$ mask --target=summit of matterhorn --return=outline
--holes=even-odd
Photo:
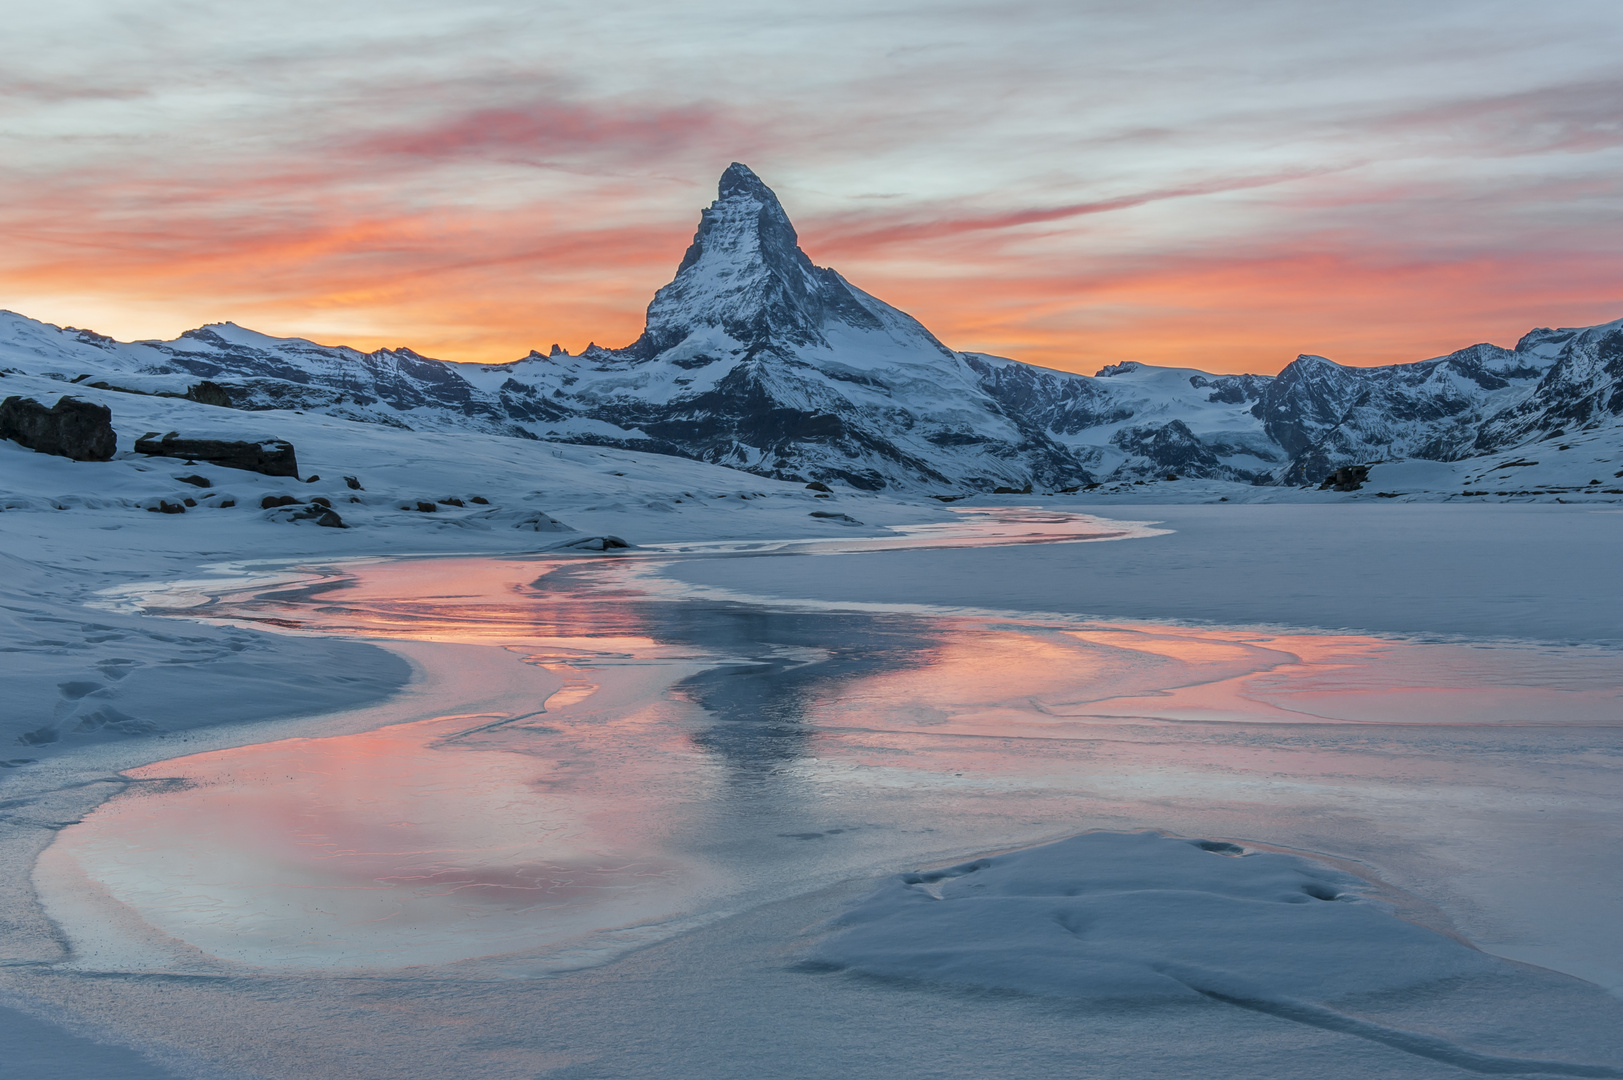
[[[746,166],[735,162],[721,175],[716,202],[702,212],[699,227],[671,282],[657,291],[648,309],[645,333],[630,349],[652,356],[678,348],[686,342],[728,344],[745,349],[800,345],[828,345],[822,329],[830,320],[870,331],[882,326],[835,271],[815,266],[799,247],[797,233],[775,194]]]

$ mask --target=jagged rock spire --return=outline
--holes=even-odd
[[[737,194],[753,198],[764,204],[778,207],[781,214],[781,207],[775,195],[748,166],[735,161],[723,172],[718,185],[718,197],[724,200]]]
[[[824,343],[822,329],[832,320],[872,330],[880,325],[835,272],[814,266],[798,246],[797,233],[774,193],[745,164],[734,162],[721,174],[716,201],[702,213],[699,227],[671,283],[657,292],[649,307],[644,334],[632,348],[646,357],[663,352],[698,334],[706,337],[705,348],[724,347],[728,342],[747,351],[777,345]]]

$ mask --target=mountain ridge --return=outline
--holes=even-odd
[[[88,378],[133,392],[171,392],[189,377],[215,381],[238,409],[292,408],[394,427],[609,445],[689,457],[786,480],[842,482],[859,489],[955,493],[1035,486],[1055,489],[1176,474],[1261,484],[1313,484],[1341,465],[1398,459],[1457,461],[1584,429],[1623,435],[1623,319],[1587,328],[1534,329],[1510,349],[1484,343],[1413,363],[1358,369],[1305,353],[1274,376],[1217,374],[1124,361],[1087,376],[947,347],[917,320],[809,260],[779,199],[747,166],[734,162],[724,173],[671,282],[654,293],[641,335],[624,349],[591,346],[575,357],[557,349],[504,364],[460,365],[423,356],[406,347],[363,351],[259,334],[228,322],[191,329],[172,341],[117,342],[107,336],[0,312],[0,364],[69,381]]]

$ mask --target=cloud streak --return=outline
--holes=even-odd
[[[837,253],[869,253],[888,246],[913,244],[972,233],[1022,229],[1026,226],[1065,222],[1075,218],[1129,210],[1160,202],[1263,188],[1341,170],[1329,167],[1320,169],[1296,169],[1263,176],[1215,178],[1189,184],[1052,207],[1013,208],[987,213],[955,213],[953,208],[916,208],[911,213],[928,215],[921,220],[895,220],[893,215],[874,214],[821,220],[820,248]]]
[[[739,142],[744,132],[715,109],[694,105],[659,110],[640,103],[616,108],[572,102],[542,101],[527,104],[479,109],[425,126],[374,136],[350,147],[351,155],[364,159],[380,157],[435,162],[493,159],[534,163],[559,156],[607,153],[619,158],[643,161],[663,157],[695,143],[713,144]]]

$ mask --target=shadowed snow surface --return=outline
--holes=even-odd
[[[811,951],[812,961],[872,974],[1078,998],[1188,1000],[1211,994],[1251,1000],[1305,999],[1323,1001],[1356,994],[1405,989],[1437,980],[1484,974],[1501,962],[1441,935],[1395,918],[1389,905],[1370,899],[1368,883],[1322,864],[1282,853],[1248,852],[1234,844],[1141,834],[1090,833],[1036,848],[967,862],[942,870],[900,874],[835,922],[843,929]]]
[[[1425,1032],[1393,1028],[1331,1006],[1353,1005],[1481,980],[1514,981],[1527,970],[1397,917],[1390,906],[1372,899],[1369,882],[1308,859],[1205,840],[1187,840],[1150,833],[1093,833],[938,870],[895,876],[835,921],[840,929],[811,950],[811,964],[877,976],[1075,999],[1139,1003],[1211,999],[1362,1037],[1474,1072],[1623,1077],[1623,1068],[1484,1053]],[[1547,1046],[1552,1027],[1593,1022],[1590,1016],[1564,1016],[1535,997],[1493,1017],[1502,1043]]]

